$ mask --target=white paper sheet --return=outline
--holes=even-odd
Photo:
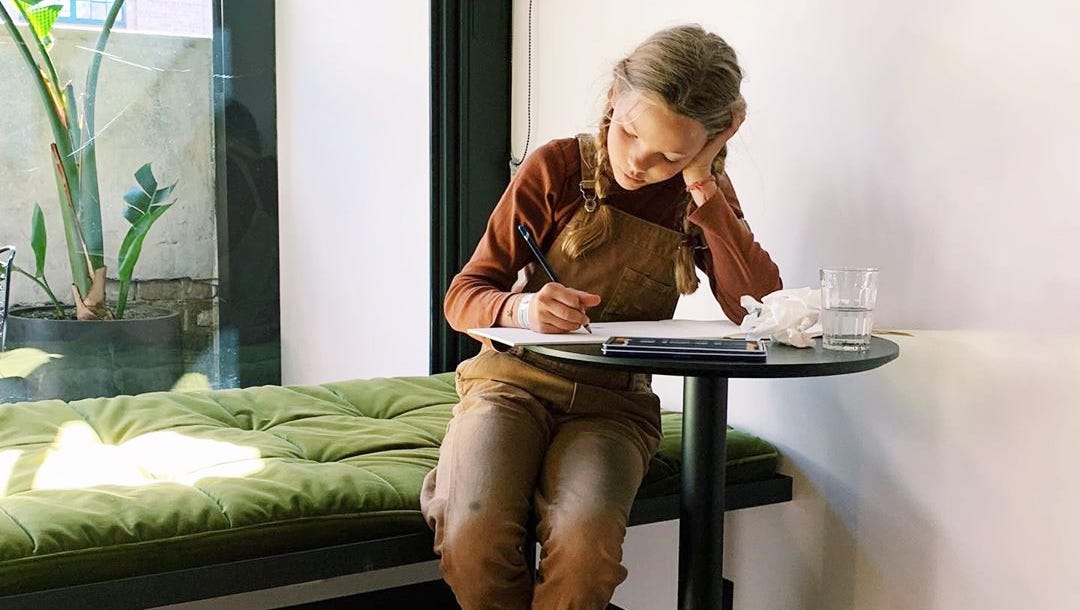
[[[467,331],[470,335],[487,338],[511,346],[553,344],[577,344],[600,343],[613,336],[684,338],[724,338],[744,335],[739,326],[727,320],[678,320],[613,322],[591,324],[592,335],[582,328],[571,333],[559,334],[550,334],[538,333],[527,329],[502,327],[492,328],[472,328]]]

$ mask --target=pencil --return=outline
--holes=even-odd
[[[538,263],[549,277],[551,282],[561,283],[556,274],[540,250],[529,230],[520,222],[517,226],[518,231],[524,239],[531,252]],[[589,324],[583,324],[586,331],[592,334]]]

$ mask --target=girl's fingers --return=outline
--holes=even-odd
[[[561,324],[557,325],[548,323],[547,324],[541,323],[539,332],[550,334],[559,334],[572,332],[581,326],[570,326]]]
[[[581,310],[597,305],[600,301],[599,295],[567,287],[560,284],[553,283],[549,283],[542,288],[539,294],[549,297],[569,307]]]
[[[546,333],[562,333],[571,332],[582,326],[554,316],[546,316],[540,318],[538,322],[539,332]]]
[[[599,304],[601,300],[601,296],[580,290],[570,289],[576,295],[577,299],[578,305],[583,308],[593,307]]]
[[[539,318],[542,323],[545,322],[558,326],[567,330],[573,330],[588,322],[588,318],[582,310],[571,307],[563,303],[556,301],[547,302],[542,300],[538,303],[539,307]]]
[[[744,110],[733,115],[731,125],[724,131],[716,134],[706,141],[703,147],[686,166],[683,171],[683,176],[689,184],[711,173],[713,162],[719,152],[733,137],[747,117]]]
[[[600,303],[600,297],[594,294],[570,288],[557,283],[549,283],[544,286],[536,293],[535,306],[536,320],[540,332],[571,332],[590,322],[584,310]]]

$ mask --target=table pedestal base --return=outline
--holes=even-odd
[[[723,377],[687,376],[684,381],[683,428],[679,554],[678,606],[680,610],[714,610],[730,607],[730,596],[726,596],[722,571],[724,544],[724,521],[727,408],[728,379]]]

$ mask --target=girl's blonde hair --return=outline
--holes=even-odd
[[[649,94],[665,103],[672,111],[700,122],[709,138],[729,128],[734,117],[745,112],[745,103],[740,95],[741,71],[734,51],[724,40],[696,25],[682,25],[659,31],[651,36],[616,64],[596,139],[596,158],[594,164],[594,186],[597,198],[603,202],[611,186],[612,174],[607,148],[607,137],[612,118],[614,99],[617,93],[627,89],[642,94]],[[578,258],[608,239],[612,230],[613,214],[608,205],[599,205],[595,211],[586,215],[585,221],[568,227],[562,250],[571,258]],[[683,200],[682,225],[686,238],[676,254],[676,284],[680,294],[690,294],[699,287],[693,257],[696,228],[687,219],[692,200],[688,197]],[[718,176],[723,172],[727,150],[725,145],[713,162],[713,173]]]

